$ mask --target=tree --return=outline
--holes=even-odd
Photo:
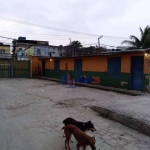
[[[122,41],[121,45],[122,44],[127,44],[131,46],[130,49],[134,49],[137,48],[135,49],[144,48],[150,48],[150,26],[147,25],[145,29],[144,28],[144,32],[141,27],[139,28],[141,33],[141,36],[139,40],[136,36],[132,35],[130,36],[131,42],[130,40],[126,40]]]
[[[82,46],[81,42],[77,41],[72,41],[70,45],[73,45],[75,49],[81,48]]]

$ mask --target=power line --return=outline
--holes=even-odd
[[[87,44],[81,46],[90,45],[97,45],[99,43],[91,43],[93,44]],[[117,46],[105,45],[107,44],[102,44],[100,45],[112,47],[117,47]]]
[[[5,31],[0,31],[2,33],[7,34],[11,33],[16,34],[23,34],[30,35],[43,36],[56,37],[54,36],[59,37],[57,36],[61,37],[65,37],[72,36],[70,37],[74,36],[75,37],[79,35],[73,35],[75,34],[71,35],[70,34],[66,35],[56,35],[42,34],[35,34],[29,33],[19,32]],[[82,36],[86,37],[90,37],[89,36],[82,35]],[[95,38],[94,36],[93,38]],[[80,36],[81,36],[81,35],[80,35]]]
[[[57,39],[61,39],[59,40],[63,39],[61,40],[65,39],[68,40],[69,35],[68,37],[50,37],[46,36],[48,37],[40,36],[36,36],[36,38],[40,38],[41,40],[41,38],[46,39],[44,38],[48,39],[46,38]],[[81,37],[83,36],[79,37],[74,37],[70,36],[71,38],[82,39],[93,39],[93,37]],[[24,36],[28,38],[35,38],[35,35],[21,35],[23,36]],[[21,36],[17,34],[18,35],[13,35],[14,37],[19,36]],[[6,35],[10,35],[8,34],[3,34]],[[12,35],[11,34],[11,36],[12,36]],[[94,38],[95,38],[95,37],[94,36]]]
[[[63,29],[58,28],[54,27],[53,27],[42,25],[37,24],[28,22],[15,19],[3,17],[1,15],[0,18],[2,20],[13,22],[18,23],[25,25],[33,26],[41,28],[49,29],[57,31],[68,32],[69,33],[80,34],[85,35],[98,37],[102,35],[94,34],[86,33],[82,32],[74,31]],[[128,39],[128,38],[123,37],[119,37],[109,36],[103,35],[103,37],[115,38]]]
[[[122,41],[112,39],[108,38],[105,39],[108,40],[121,43]]]
[[[19,23],[25,25],[33,26],[42,28],[54,30],[59,31],[72,33],[77,34],[81,34],[93,36],[99,36],[99,35],[87,33],[80,32],[74,31],[63,29],[53,27],[42,25],[37,24],[28,22],[15,19],[8,18],[0,16],[0,19],[3,20],[12,22]]]
[[[98,43],[93,43],[91,44],[86,44],[82,46],[89,45],[96,45]],[[113,46],[102,44],[101,45],[112,47],[116,47],[117,46]],[[11,38],[0,36],[2,38],[11,39],[14,40]],[[4,43],[4,42],[3,41],[3,43]]]
[[[9,39],[13,40],[13,38],[6,37],[2,36],[0,36],[2,38]]]
[[[5,31],[0,31],[2,33],[7,34],[12,33],[16,35],[18,35],[18,33],[20,37],[20,34],[26,34],[24,35],[35,36],[40,36],[44,37],[42,36],[47,37],[53,37],[57,38],[58,37],[65,38],[66,37],[67,38],[71,36],[71,37],[75,37],[78,38],[78,35],[69,35],[71,34],[65,35],[55,35],[41,34],[35,34],[29,33],[19,32]],[[112,40],[113,37],[113,39],[120,38],[126,39],[128,38],[119,37],[107,36],[102,37],[107,39]],[[87,38],[96,38],[94,37],[90,37],[86,35],[87,36],[83,35],[82,35],[84,39],[84,37]],[[81,35],[80,36],[81,38]]]

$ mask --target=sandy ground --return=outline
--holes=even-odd
[[[122,150],[120,149],[129,150],[150,150],[150,137],[137,132],[111,120],[105,119],[101,117],[96,113],[91,110],[86,106],[91,105],[103,105],[109,107],[117,105],[122,105],[126,106],[129,100],[131,100],[136,103],[137,98],[139,101],[141,97],[133,97],[112,92],[103,91],[99,90],[82,87],[71,88],[67,88],[58,83],[44,80],[32,79],[0,79],[0,150],[64,150],[64,142],[65,138],[61,136],[64,133],[60,130],[63,126],[62,121],[67,117],[73,117],[78,120],[82,121],[86,121],[91,120],[94,124],[97,131],[94,133],[88,132],[88,134],[95,136],[96,140],[96,144],[97,150]],[[76,140],[71,145],[72,150],[76,150]],[[143,96],[142,99],[146,98],[148,96]],[[90,150],[90,147],[87,147],[87,150]],[[132,106],[128,108],[130,110]],[[146,110],[148,112],[148,106]],[[144,105],[141,107],[144,108]]]

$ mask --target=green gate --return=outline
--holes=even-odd
[[[13,77],[16,78],[26,78],[30,77],[30,61],[13,61]]]
[[[9,60],[0,60],[0,78],[10,78],[11,76],[11,61]]]

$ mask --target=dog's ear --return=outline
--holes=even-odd
[[[91,123],[91,121],[86,122],[89,123]]]

